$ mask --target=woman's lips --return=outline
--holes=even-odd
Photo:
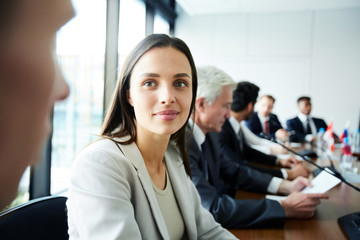
[[[174,120],[177,116],[178,116],[179,112],[174,110],[163,110],[165,111],[161,111],[154,114],[156,116],[163,120],[168,121]]]

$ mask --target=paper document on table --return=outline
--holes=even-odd
[[[336,177],[325,171],[321,171],[321,173],[311,181],[312,185],[312,187],[307,187],[301,191],[304,193],[324,193],[326,192],[342,181]]]
[[[341,182],[341,180],[336,177],[325,171],[320,171],[322,172],[316,176],[311,182],[312,183],[312,187],[307,187],[301,191],[304,193],[324,193],[326,192],[337,185],[337,184]],[[267,195],[266,198],[279,201],[286,199],[286,196]],[[332,170],[326,169],[330,172]]]

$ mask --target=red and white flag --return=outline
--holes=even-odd
[[[334,146],[335,141],[334,139],[333,126],[333,122],[331,121],[328,126],[324,134],[324,139],[329,147],[331,148],[329,149],[333,152],[335,147]]]

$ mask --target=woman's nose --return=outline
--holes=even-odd
[[[175,96],[174,92],[172,88],[168,86],[163,86],[160,93],[161,97],[161,103],[164,104],[170,104],[175,102]]]

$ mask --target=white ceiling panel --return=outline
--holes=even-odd
[[[175,0],[189,15],[214,14],[234,13],[255,12],[268,12],[291,11],[304,11],[326,9],[336,9],[347,8],[360,7],[360,0]]]

